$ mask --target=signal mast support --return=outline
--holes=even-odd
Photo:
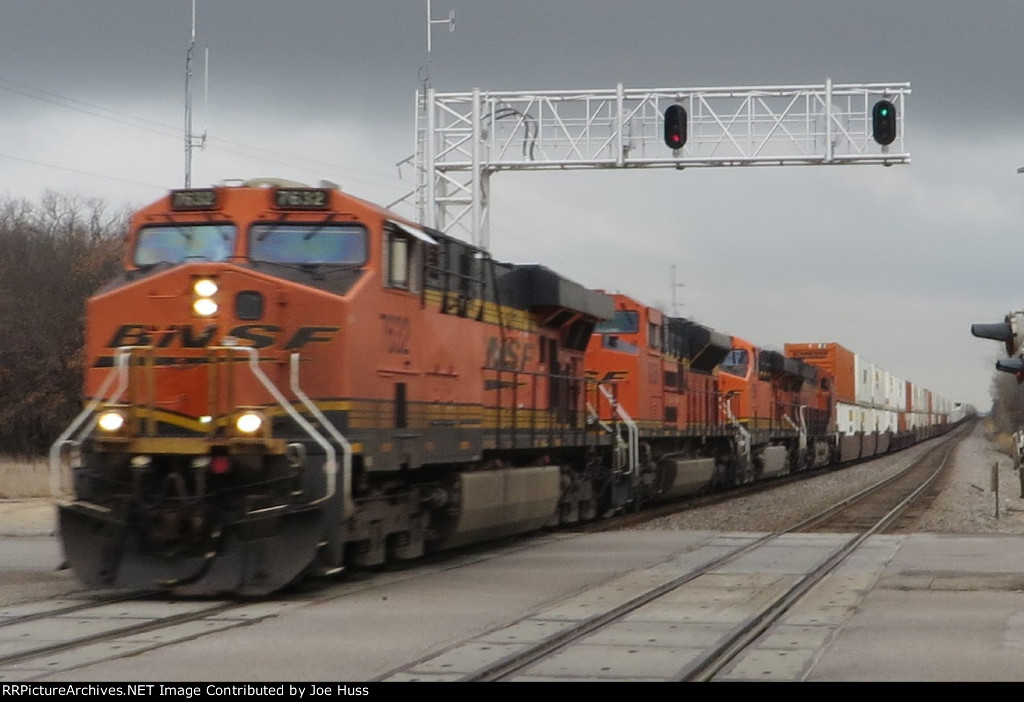
[[[491,175],[502,170],[562,170],[608,168],[673,168],[812,165],[903,164],[911,162],[905,146],[904,113],[909,83],[833,84],[829,79],[824,85],[694,88],[626,89],[620,84],[613,90],[500,92],[481,91],[442,93],[430,88],[416,98],[415,191],[398,202],[414,196],[418,219],[442,231],[466,238],[485,250],[489,244],[489,184]],[[673,150],[664,143],[665,110],[674,103],[684,107],[682,146]],[[881,99],[893,105],[893,140],[880,143],[877,126],[873,121],[873,108]]]

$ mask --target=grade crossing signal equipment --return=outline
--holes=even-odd
[[[1024,309],[1006,314],[1003,322],[992,323],[972,324],[971,331],[974,336],[1003,342],[1007,354],[1010,358],[998,360],[995,369],[1015,374],[1019,382],[1024,382],[1024,360],[1021,356],[1022,344],[1024,337]]]

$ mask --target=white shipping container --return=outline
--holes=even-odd
[[[871,363],[858,354],[855,354],[855,400],[858,405],[866,407],[873,405],[874,381],[874,367]]]
[[[880,435],[886,432],[891,431],[890,426],[892,414],[892,411],[887,409],[879,409],[877,414],[878,426],[878,431]]]
[[[906,414],[907,424],[908,430],[915,430],[921,426],[919,413],[915,412],[909,412]]]
[[[836,408],[836,419],[837,431],[842,434],[853,434],[859,431],[860,421],[860,408],[854,405],[843,403],[837,403]]]
[[[888,377],[885,407],[890,410],[897,411],[905,411],[905,385],[903,380],[889,373]]]
[[[872,406],[879,408],[885,407],[886,403],[886,390],[888,383],[889,372],[884,369],[876,365],[873,368],[873,379]]]
[[[929,411],[928,404],[928,390],[916,384],[912,384],[912,406],[908,409],[916,413],[926,413]]]
[[[861,431],[870,434],[878,431],[879,415],[879,410],[872,408],[862,408],[862,416]]]

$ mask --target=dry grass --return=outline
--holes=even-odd
[[[983,429],[985,437],[991,442],[998,451],[1012,457],[1014,454],[1014,440],[1012,435],[1001,432],[996,429],[993,418],[989,417],[983,420]]]
[[[46,497],[50,495],[47,459],[41,457],[22,457],[0,456],[0,498],[4,499],[38,497]]]

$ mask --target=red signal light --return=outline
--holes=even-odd
[[[681,149],[686,142],[687,136],[687,114],[683,106],[679,104],[672,104],[665,110],[664,119],[664,140],[666,145],[674,150]]]

